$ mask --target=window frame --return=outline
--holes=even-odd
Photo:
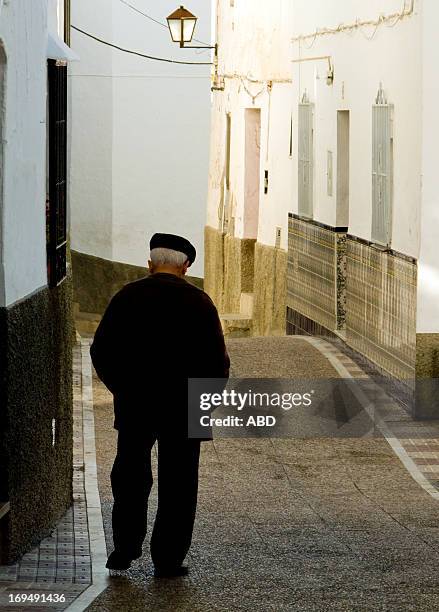
[[[392,239],[394,158],[393,160],[393,122],[394,106],[388,103],[381,89],[372,108],[372,217],[371,238],[372,242],[390,249]]]
[[[55,287],[61,284],[67,277],[67,67],[66,63],[54,60],[48,60],[48,152],[46,218],[47,236],[47,259],[48,281],[49,287]]]
[[[314,104],[304,96],[298,107],[298,211],[300,215],[311,219],[313,218],[314,200]]]

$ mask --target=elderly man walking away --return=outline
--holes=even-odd
[[[96,332],[91,349],[92,360],[97,374],[114,396],[115,427],[118,431],[117,455],[110,475],[114,500],[112,519],[114,549],[107,561],[107,569],[127,570],[133,560],[140,557],[147,529],[147,504],[153,480],[151,469],[151,450],[157,440],[158,446],[158,508],[150,543],[156,578],[186,575],[188,571],[182,564],[190,547],[197,501],[200,440],[187,438],[187,382],[189,378],[228,378],[229,360],[217,311],[209,296],[183,278],[196,256],[196,250],[189,241],[179,236],[168,234],[154,234],[150,243],[149,276],[125,286],[111,301]]]

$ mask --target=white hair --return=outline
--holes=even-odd
[[[181,267],[185,264],[189,257],[184,253],[170,249],[166,248],[153,248],[150,253],[150,260],[154,266],[163,265],[168,265],[177,267]]]

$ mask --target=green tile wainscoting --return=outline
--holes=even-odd
[[[338,335],[351,347],[387,373],[412,387],[416,369],[416,313],[417,263],[413,258],[391,251],[385,250],[348,234],[346,228],[331,227],[290,213],[289,218],[289,240],[287,274],[287,329],[289,333],[317,333],[330,336]]]
[[[346,293],[346,340],[349,345],[395,377],[412,383],[415,376],[416,352],[416,310],[417,288],[417,265],[415,260],[383,250],[348,236],[347,242]]]
[[[307,317],[329,331],[338,330],[343,330],[345,326],[345,298],[346,254],[346,228],[333,228],[289,214],[287,282],[287,307]]]

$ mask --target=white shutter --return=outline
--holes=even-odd
[[[393,105],[388,104],[381,88],[372,109],[372,237],[372,241],[385,246],[389,246],[391,242],[393,185],[393,136],[392,132],[393,118]]]
[[[333,196],[333,155],[332,151],[328,150],[327,153],[327,195],[331,197]]]
[[[312,218],[313,214],[313,116],[313,104],[307,101],[306,96],[304,96],[303,102],[299,104],[298,127],[299,136],[298,149],[298,206],[299,214]]]

